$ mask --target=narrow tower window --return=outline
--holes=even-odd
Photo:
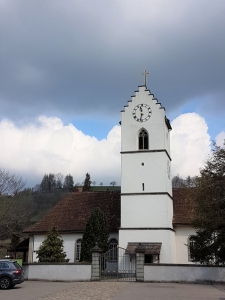
[[[148,134],[146,130],[142,129],[139,134],[139,150],[148,149]]]
[[[144,183],[142,183],[142,189],[144,192]]]

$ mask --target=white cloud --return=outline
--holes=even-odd
[[[34,185],[35,183],[39,183],[42,177],[46,173],[61,173],[65,175],[69,173],[73,175],[75,182],[83,180],[88,171],[91,175],[92,180],[101,181],[107,185],[114,179],[119,185],[120,175],[120,127],[116,126],[109,132],[107,138],[100,141],[95,138],[84,134],[78,130],[71,124],[65,126],[59,118],[55,117],[48,118],[44,116],[40,116],[37,125],[29,124],[21,128],[16,127],[14,123],[5,119],[0,122],[0,138],[1,142],[0,157],[0,165],[1,167],[23,175],[28,180],[28,184]]]
[[[173,176],[178,174],[182,177],[190,176],[194,176],[199,174],[199,169],[204,166],[204,163],[207,158],[209,154],[211,149],[210,144],[210,137],[208,133],[207,134],[208,127],[205,121],[202,117],[195,113],[187,113],[179,116],[174,120],[172,121],[171,142],[172,169]]]
[[[219,146],[223,146],[225,141],[225,132],[223,131],[219,133],[216,137],[216,144]]]
[[[120,185],[120,159],[121,141],[120,126],[114,126],[108,134],[106,139],[100,140],[90,136],[86,135],[71,124],[65,126],[60,118],[52,117],[40,116],[36,122],[28,124],[22,127],[17,127],[12,121],[5,119],[0,122],[0,138],[1,142],[0,155],[0,167],[22,175],[24,179],[28,179],[28,186],[33,186],[40,181],[45,173],[61,173],[66,176],[69,173],[73,175],[75,182],[82,182],[87,172],[91,173],[91,179],[96,181],[98,185],[101,181],[106,185],[114,180]],[[196,113],[189,113],[178,116],[172,123],[171,140],[172,172],[174,176],[178,174],[183,177],[197,175],[199,172],[199,168],[203,166],[208,154],[210,153],[210,137],[207,132],[208,127],[204,119]],[[218,135],[218,140],[222,140],[225,134],[224,132]]]

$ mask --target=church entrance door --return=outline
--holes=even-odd
[[[100,258],[100,280],[115,281],[136,281],[136,259],[135,255],[131,255],[126,253],[126,250],[120,247],[116,247],[118,248],[111,249],[107,252],[101,255]]]

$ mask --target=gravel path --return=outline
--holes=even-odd
[[[124,282],[80,282],[78,288],[76,287],[61,291],[45,297],[38,298],[37,300],[77,300],[75,299],[84,300],[107,300],[111,299],[123,288],[129,284],[130,283]]]

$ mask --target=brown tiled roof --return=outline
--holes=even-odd
[[[187,189],[185,188],[175,188],[177,189],[173,189],[173,215],[173,225],[190,225],[191,223],[191,213],[187,204]]]
[[[163,244],[159,243],[141,243],[141,245],[145,250],[145,254],[158,255],[160,254],[161,246]],[[125,253],[128,254],[135,254],[135,251],[139,243],[128,243]]]
[[[52,226],[56,226],[59,232],[83,232],[87,221],[91,213],[95,207],[99,207],[105,214],[111,231],[118,231],[120,224],[120,192],[106,192],[90,192],[70,193],[63,199],[47,214],[38,222],[34,224],[25,230],[23,231],[26,233],[46,233]],[[174,210],[173,225],[189,225],[191,222],[190,214],[187,209],[186,202],[186,190],[182,188],[177,189],[173,189],[173,206]]]
[[[70,193],[63,199],[48,213],[38,222],[34,224],[28,228],[23,231],[26,233],[45,233],[50,230],[51,226],[56,226],[57,230],[62,233],[63,232],[83,232],[85,228],[88,219],[92,212],[95,207],[99,207],[105,214],[109,227],[110,231],[115,231],[119,229],[120,225],[120,192],[83,192],[81,193]]]

